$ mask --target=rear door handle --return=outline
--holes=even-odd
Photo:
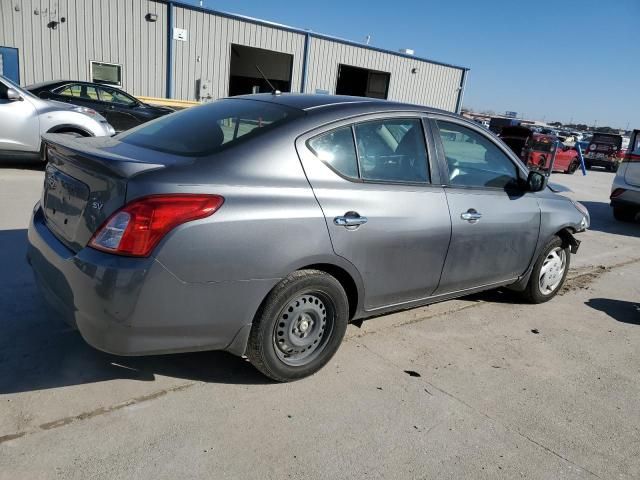
[[[367,217],[361,216],[356,212],[346,212],[343,216],[339,216],[334,218],[334,224],[339,226],[350,227],[356,227],[361,225],[367,223],[368,219]]]
[[[472,208],[467,211],[468,212],[463,212],[460,216],[463,220],[467,221],[470,223],[476,223],[482,218],[482,214],[476,211],[476,210]]]

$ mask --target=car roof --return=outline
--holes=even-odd
[[[93,86],[110,88],[114,88],[118,90],[122,90],[119,88],[114,86],[101,84],[99,83],[85,81],[73,80],[53,80],[49,81],[41,82],[30,85],[24,88],[30,90],[41,89],[49,87],[54,87],[68,84]]]
[[[335,109],[341,106],[358,109],[364,112],[371,111],[382,111],[405,110],[438,113],[452,115],[452,112],[413,104],[398,102],[375,98],[338,95],[312,94],[288,93],[265,93],[261,94],[256,94],[235,96],[229,98],[252,100],[273,103],[309,112],[331,108]]]

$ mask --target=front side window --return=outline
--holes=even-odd
[[[100,100],[104,102],[130,106],[135,104],[136,102],[134,99],[123,93],[113,89],[98,88]]]
[[[449,184],[457,186],[503,188],[508,185],[517,183],[518,178],[517,167],[501,149],[485,136],[478,133],[473,130],[454,123],[438,120],[437,124],[448,166],[449,174]]]
[[[358,178],[358,172],[357,159],[351,126],[340,128],[314,138],[309,141],[309,146],[318,158],[326,163],[342,175],[353,178]]]
[[[199,156],[211,154],[238,142],[267,132],[276,126],[289,121],[303,114],[300,110],[270,103],[240,99],[224,99],[184,110],[165,116],[122,133],[118,137],[121,141],[150,149],[178,155]]]
[[[361,177],[366,180],[401,182],[428,182],[428,165],[425,141],[421,121],[417,119],[389,119],[385,120],[367,122],[356,124],[354,129],[355,133]]]

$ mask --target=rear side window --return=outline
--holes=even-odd
[[[341,175],[355,179],[383,182],[420,183],[429,182],[427,150],[421,121],[417,119],[398,118],[365,122],[337,129],[309,140],[308,145],[318,158],[326,163]]]
[[[358,167],[354,141],[351,127],[343,127],[314,138],[309,141],[309,146],[318,158],[329,165],[342,175],[353,178],[358,178]]]
[[[267,132],[276,126],[303,115],[302,111],[276,104],[258,101],[238,99],[223,99],[201,106],[189,108],[158,119],[117,135],[121,141],[153,150],[184,156],[201,156],[211,154],[250,138]]]
[[[364,180],[401,182],[424,182],[428,181],[426,146],[420,120],[416,119],[391,119],[378,121],[367,122],[355,125],[355,132],[361,176]]]
[[[87,100],[98,100],[98,95],[95,87],[91,86],[83,85],[79,85],[75,84],[64,87],[55,91],[59,95],[79,98]]]

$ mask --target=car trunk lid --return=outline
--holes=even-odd
[[[48,162],[46,172],[41,202],[46,222],[49,228],[67,247],[76,252],[85,247],[95,231],[110,215],[126,202],[127,183],[134,176],[147,171],[163,168],[168,165],[141,161],[127,156],[127,148],[118,147],[122,144],[114,139],[76,139],[70,136],[60,135],[45,135],[43,139]]]

